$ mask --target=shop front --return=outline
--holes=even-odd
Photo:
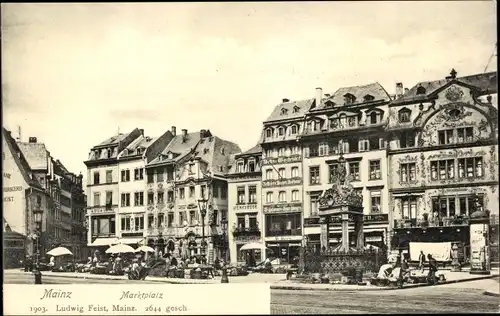
[[[266,246],[269,250],[270,255],[271,253],[271,258],[275,258],[279,259],[279,264],[291,264],[295,262],[300,255],[300,249],[302,245],[301,241],[274,241],[270,242],[266,242]]]

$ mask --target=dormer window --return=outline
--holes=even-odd
[[[374,96],[373,96],[369,94],[368,94],[364,96],[364,101],[367,102],[373,101],[375,99]]]
[[[100,151],[96,150],[94,152],[94,157],[95,159],[99,159],[99,152]]]
[[[136,153],[137,151],[138,156],[140,154],[142,154],[142,148],[137,148]]]
[[[204,148],[203,153],[206,154],[210,151],[209,150],[208,148]]]
[[[245,162],[241,161],[237,163],[237,173],[243,173],[244,171],[244,163]]]
[[[107,149],[107,158],[111,158],[111,153],[112,153],[111,149]]]
[[[221,154],[224,155],[225,155],[225,148],[221,148]]]
[[[349,93],[348,93],[344,95],[344,100],[346,105],[348,104],[352,104],[356,101],[356,97],[353,95]]]
[[[329,100],[325,102],[325,106],[328,107],[334,107],[335,103],[330,100]]]
[[[370,115],[370,124],[377,124],[379,121],[379,114],[375,112],[372,112]]]
[[[168,155],[168,159],[173,159],[173,153],[170,152]]]
[[[266,138],[272,138],[273,130],[272,132],[272,128],[271,130],[270,128],[266,130]]]
[[[284,136],[285,134],[285,128],[283,127],[279,127],[278,130],[278,135],[280,136]]]
[[[219,168],[219,172],[223,172],[224,170],[223,166],[221,165],[217,166],[219,167],[218,170]]]
[[[301,107],[295,106],[293,108],[293,113],[295,113],[299,112],[300,108]]]
[[[405,123],[410,122],[411,112],[412,111],[406,108],[404,108],[400,110],[398,115],[399,117],[399,121],[403,123]]]
[[[342,114],[339,116],[340,122],[340,127],[342,128],[347,127],[347,118],[346,114]]]
[[[248,163],[248,172],[255,172],[255,161],[251,160]]]
[[[286,115],[288,111],[288,109],[284,108],[282,108],[281,111],[281,115]]]
[[[417,89],[416,94],[419,95],[425,95],[426,93],[426,89],[424,87],[420,86]]]
[[[129,154],[128,149],[125,149],[123,153],[124,156],[127,156]]]
[[[291,128],[291,135],[296,135],[298,132],[298,126],[296,125],[292,125]]]

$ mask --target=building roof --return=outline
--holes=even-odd
[[[115,135],[107,139],[94,147],[98,147],[111,146],[117,145],[127,137],[130,133],[122,134],[124,133],[120,133],[117,135]]]
[[[250,155],[255,154],[262,153],[262,148],[260,144],[258,144],[248,150],[243,152],[240,154],[238,155]]]
[[[201,139],[200,132],[187,133],[186,138],[182,135],[176,135],[158,157],[154,158],[149,164],[156,164],[160,162],[176,161],[178,160],[193,150],[200,140]],[[168,159],[168,154],[173,152],[174,156],[172,159]]]
[[[484,73],[461,77],[456,78],[454,79],[449,77],[438,80],[418,82],[418,83],[400,97],[393,102],[393,104],[412,102],[416,102],[427,99],[435,92],[449,83],[453,80],[478,88],[483,93],[497,93],[497,72],[487,72],[489,73]],[[417,89],[422,86],[425,90],[424,94],[417,95]]]
[[[380,83],[376,82],[370,84],[347,87],[342,87],[338,89],[335,93],[330,96],[322,99],[322,105],[315,105],[314,110],[320,110],[325,108],[328,106],[327,102],[333,102],[333,107],[344,106],[345,104],[345,96],[348,94],[355,96],[355,101],[347,106],[362,104],[367,102],[388,101],[392,100],[390,96]],[[374,98],[370,101],[366,101],[364,97],[369,95]]]
[[[231,156],[241,152],[240,147],[234,143],[215,136],[201,139],[194,154],[194,158],[198,158],[207,163],[208,168],[214,175],[224,175],[228,170],[233,160]]]
[[[23,154],[29,165],[32,170],[48,170],[48,159],[49,155],[44,143],[39,143],[17,142],[18,146]]]
[[[17,143],[13,137],[11,136],[11,132],[2,127],[2,131],[8,147],[24,179],[28,185],[42,190],[41,186],[35,178],[32,178],[32,172],[28,163]]]
[[[150,146],[157,140],[161,137],[154,137],[154,138],[147,136],[143,136],[141,135],[127,146],[128,153],[123,152],[121,157],[123,157],[139,155],[139,153],[137,153],[137,149],[141,148],[143,150],[142,152]]]
[[[271,114],[263,123],[282,120],[286,120],[299,118],[303,117],[313,103],[314,99],[306,99],[308,100],[290,101],[281,103],[276,106]]]

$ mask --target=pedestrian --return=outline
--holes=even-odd
[[[431,254],[428,254],[427,259],[428,257],[429,265],[428,282],[435,284],[437,283],[436,277],[435,275],[437,271],[437,261],[433,258]]]
[[[425,255],[423,251],[421,249],[419,256],[419,268],[423,274],[424,271],[425,260]]]
[[[30,271],[29,266],[30,256],[28,255],[26,255],[24,263],[24,272],[28,272]]]

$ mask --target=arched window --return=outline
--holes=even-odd
[[[420,86],[417,89],[416,94],[418,95],[422,95],[426,94],[426,89],[424,87]]]
[[[285,134],[285,128],[283,127],[279,127],[278,130],[278,136],[284,136]]]
[[[291,128],[291,134],[294,135],[298,133],[298,126],[296,125],[292,125]]]
[[[370,113],[370,124],[375,124],[379,123],[379,114],[376,112],[374,111]]]
[[[347,118],[346,114],[342,114],[339,116],[340,120],[340,124],[341,128],[346,127],[347,127]]]
[[[266,130],[266,138],[271,138],[273,133],[272,128],[271,130],[270,128]]]

